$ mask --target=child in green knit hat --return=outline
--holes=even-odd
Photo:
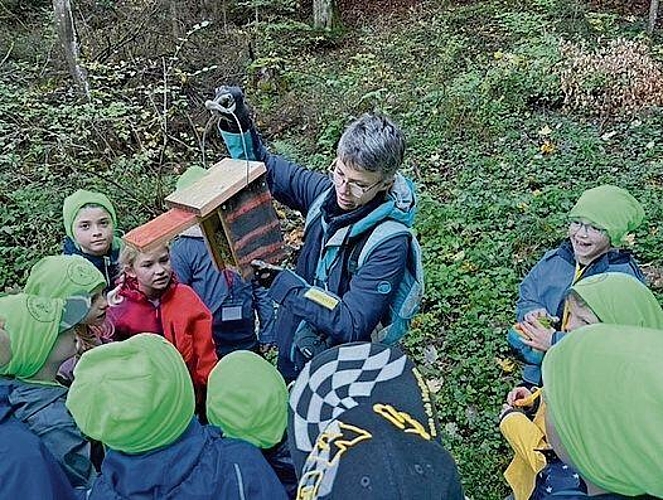
[[[645,215],[643,207],[627,190],[613,185],[604,185],[584,191],[568,215],[568,236],[558,248],[547,252],[527,275],[520,285],[516,310],[518,323],[516,328],[510,330],[507,337],[509,343],[514,350],[526,363],[523,372],[523,385],[540,385],[541,377],[540,365],[546,350],[560,340],[562,327],[568,312],[565,301],[566,294],[570,287],[584,278],[607,272],[616,272],[628,274],[643,282],[644,277],[637,263],[629,251],[622,249],[628,235],[642,224]],[[537,340],[544,337],[544,341]]]
[[[571,287],[566,299],[568,313],[564,331],[569,333],[587,325],[600,323],[616,325],[628,325],[663,330],[663,310],[651,291],[637,279],[625,273],[606,272],[583,279]],[[538,401],[526,387],[515,387],[507,397],[507,403],[501,416],[500,429],[515,452],[515,456],[504,476],[513,488],[515,500],[540,497],[531,494],[535,484],[539,489],[550,488],[556,491],[569,487],[568,483],[573,481],[572,475],[576,472],[570,468],[560,469],[557,458],[546,457],[538,450],[547,446],[542,404],[531,422],[521,410],[532,414]],[[543,474],[537,474],[545,467]],[[541,477],[548,478],[542,482]]]
[[[86,297],[48,298],[25,294],[0,297],[0,318],[5,322],[0,334],[0,389],[7,394],[7,400],[14,417],[25,424],[40,439],[62,468],[73,487],[79,489],[89,489],[96,475],[90,457],[90,445],[75,424],[65,406],[67,388],[56,382],[56,373],[62,362],[75,354],[77,349],[75,330],[90,312],[90,302]]]
[[[663,331],[626,325],[595,324],[578,329],[552,350],[543,360],[543,378],[545,386],[546,420],[547,433],[551,446],[563,461],[576,469],[587,485],[587,493],[568,497],[606,499],[663,498],[663,428],[660,423],[663,410],[663,373],[660,368],[660,354],[663,350]]]
[[[119,273],[118,260],[122,244],[120,239],[114,235],[117,224],[117,218],[115,209],[108,197],[104,194],[85,190],[78,190],[65,199],[63,206],[63,221],[66,234],[63,244],[63,254],[68,255],[79,255],[90,261],[103,275],[107,283],[106,289],[111,289]]]
[[[218,428],[201,425],[194,416],[195,399],[194,390],[186,364],[177,349],[162,336],[150,334],[138,334],[125,341],[103,345],[84,354],[75,371],[75,378],[67,399],[67,406],[79,426],[85,434],[104,443],[107,449],[101,472],[90,493],[90,499],[129,498],[157,498],[163,500],[177,500],[195,498],[201,500],[226,499],[285,500],[285,494],[275,475],[257,449],[248,443],[221,435]]]
[[[73,379],[73,369],[80,355],[84,352],[103,343],[107,343],[113,340],[114,328],[112,323],[106,314],[108,306],[105,293],[106,283],[104,276],[89,260],[77,255],[59,255],[45,257],[32,267],[24,289],[25,293],[46,297],[66,299],[73,296],[86,296],[91,298],[91,309],[77,333],[79,351],[77,355],[63,363],[58,372],[58,380],[68,386]]]
[[[296,495],[297,480],[286,437],[288,393],[284,379],[274,366],[257,354],[244,350],[237,350],[223,356],[209,375],[207,398],[207,416],[210,424],[219,427],[225,436],[243,440],[260,449],[292,499]]]

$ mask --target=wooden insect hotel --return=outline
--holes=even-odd
[[[267,186],[265,165],[261,162],[225,159],[210,168],[205,176],[186,188],[170,194],[165,201],[171,210],[126,234],[124,240],[141,251],[148,251],[166,242],[192,226],[199,225],[211,256],[218,270],[228,266],[235,267],[246,279],[252,276],[251,260],[257,259],[276,264],[286,257],[279,222],[272,204],[272,198]]]

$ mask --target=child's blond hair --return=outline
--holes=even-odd
[[[138,248],[126,242],[119,255],[118,261],[122,267],[123,273],[127,269],[133,267],[138,256],[145,252],[140,251]],[[165,247],[170,252],[170,246],[168,241],[159,246]]]

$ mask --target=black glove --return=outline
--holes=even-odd
[[[259,285],[265,288],[269,288],[277,276],[283,269],[282,267],[270,264],[261,260],[254,260],[250,263],[254,270],[254,276]]]
[[[293,342],[305,359],[309,360],[331,347],[331,338],[320,334],[308,323],[305,322],[297,329],[294,335]]]
[[[219,122],[219,127],[224,131],[232,133],[246,132],[250,128],[252,124],[249,111],[244,101],[244,96],[240,87],[235,86],[231,87],[225,86],[220,86],[215,91],[215,96],[214,100],[208,100],[205,104],[207,108],[213,113],[218,113],[222,119]]]

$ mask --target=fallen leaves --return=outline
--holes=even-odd
[[[426,380],[426,385],[430,393],[434,394],[438,393],[441,389],[442,387],[442,383],[441,379],[430,379]]]
[[[513,373],[516,367],[516,363],[511,359],[507,358],[501,358],[497,357],[496,356],[495,361],[502,371],[506,373]]]
[[[438,353],[437,350],[434,346],[430,345],[425,348],[423,352],[425,364],[432,365],[437,361],[438,357]]]
[[[549,140],[545,140],[541,146],[540,149],[541,153],[545,155],[549,155],[555,152],[556,150],[556,146]]]

